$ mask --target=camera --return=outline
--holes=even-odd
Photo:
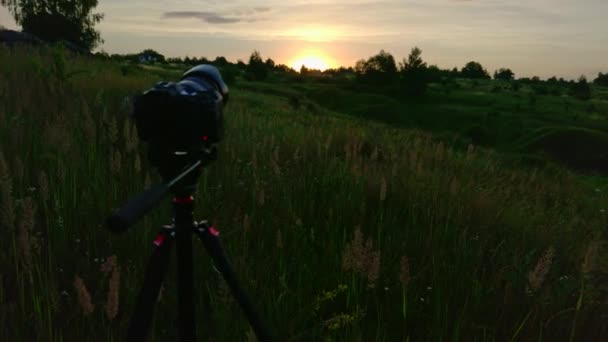
[[[148,161],[158,169],[163,179],[168,180],[173,178],[181,172],[183,168],[197,160],[204,160],[205,164],[217,159],[217,150],[214,145],[222,140],[224,135],[223,111],[229,97],[229,90],[217,68],[211,65],[203,64],[188,70],[177,83],[163,81],[159,82],[152,88],[135,97],[131,118],[134,119],[139,138],[148,144]],[[199,174],[193,173],[185,182],[193,186]]]
[[[192,151],[221,141],[224,133],[223,116],[223,109],[229,98],[229,88],[224,82],[218,69],[211,65],[203,64],[188,70],[177,83],[162,81],[135,98],[132,116],[135,122],[139,138],[144,141],[148,142],[151,148],[167,151]]]

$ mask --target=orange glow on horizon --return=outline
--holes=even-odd
[[[289,65],[291,67],[295,70],[300,71],[301,67],[304,66],[309,69],[319,70],[323,71],[330,68],[335,67],[335,62],[334,64],[333,59],[327,56],[323,53],[318,51],[308,51],[297,54],[298,55],[290,60]]]

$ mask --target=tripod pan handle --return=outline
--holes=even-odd
[[[141,217],[161,200],[164,196],[168,194],[170,189],[167,184],[162,183],[149,189],[137,196],[129,200],[127,204],[121,208],[113,212],[111,216],[106,219],[106,227],[111,231],[115,233],[121,233],[125,231]]]

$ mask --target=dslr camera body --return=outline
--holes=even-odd
[[[148,143],[148,160],[159,169],[163,178],[170,178],[186,163],[199,156],[202,151],[210,151],[212,145],[220,142],[224,135],[224,124],[223,111],[229,97],[229,90],[217,68],[211,65],[203,64],[188,70],[177,83],[162,81],[135,98],[133,110],[131,116],[135,122],[139,138]]]

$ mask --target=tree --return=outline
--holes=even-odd
[[[494,79],[497,80],[501,80],[510,81],[514,79],[514,74],[510,69],[506,68],[502,68],[494,72]]]
[[[358,60],[355,66],[355,70],[361,79],[367,82],[375,84],[380,84],[393,83],[397,78],[397,68],[394,57],[389,53],[382,50],[376,55],[371,57],[367,60]]]
[[[600,72],[598,75],[598,76],[593,82],[595,85],[608,87],[608,74],[604,74]]]
[[[270,69],[276,68],[275,67],[275,62],[270,58],[269,58],[265,61],[265,65]]]
[[[0,4],[7,7],[24,32],[32,34],[44,40],[53,42],[66,41],[90,51],[103,42],[99,32],[93,27],[103,19],[103,14],[93,13],[94,8],[98,5],[98,0],[0,0]]]
[[[465,67],[462,68],[461,73],[462,77],[473,79],[489,79],[490,77],[488,73],[483,67],[480,63],[473,61],[466,63]]]
[[[259,52],[256,49],[251,55],[249,59],[248,68],[248,75],[254,80],[262,80],[266,78],[268,73],[268,69],[261,56]]]
[[[578,82],[574,83],[571,84],[570,92],[572,96],[585,101],[590,99],[591,97],[591,89],[589,84],[587,81],[586,77],[583,75],[579,77]]]
[[[213,62],[214,65],[220,67],[225,66],[229,64],[228,60],[224,57],[222,56],[217,56]],[[205,64],[210,62],[204,58],[203,56],[204,62],[201,62],[201,64]]]
[[[422,50],[417,47],[414,47],[409,55],[407,61],[405,58],[400,65],[400,70],[402,85],[405,90],[407,95],[415,97],[422,96],[426,92],[428,80],[428,71],[426,62],[423,61],[421,57]]]

